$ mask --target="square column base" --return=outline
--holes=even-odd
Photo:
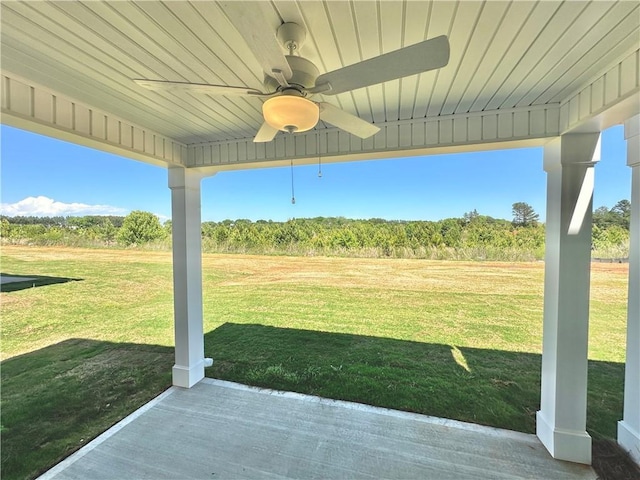
[[[542,412],[538,411],[536,415],[536,434],[553,458],[583,464],[591,465],[592,459],[592,443],[590,435],[585,431],[573,431],[555,428],[545,419]]]
[[[618,422],[618,443],[622,449],[629,453],[630,457],[640,466],[640,432],[633,430],[624,420]]]
[[[204,378],[204,369],[205,365],[204,360],[190,367],[174,365],[172,369],[172,382],[174,386],[185,388],[190,388]]]

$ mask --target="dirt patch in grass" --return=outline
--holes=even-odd
[[[593,458],[592,465],[600,480],[636,480],[640,479],[640,467],[633,462],[629,456],[615,442],[605,439],[593,440],[592,454]]]
[[[31,265],[37,265],[47,261],[51,266],[63,265],[67,262],[75,262],[82,258],[91,258],[94,263],[119,264],[145,263],[166,264],[172,264],[172,255],[170,251],[150,251],[119,249],[97,249],[66,247],[46,247],[36,246],[2,245],[2,254],[9,256],[13,260],[24,264],[27,275],[56,275],[55,270],[53,272],[31,271]]]
[[[537,280],[542,278],[543,265],[539,263],[467,262],[457,262],[422,260],[386,259],[313,258],[250,256],[204,255],[203,260],[204,269],[218,269],[232,275],[220,285],[229,286],[295,283],[305,285],[330,285],[337,288],[353,288],[372,287],[380,289],[458,291],[463,284],[469,293],[530,293],[532,289],[541,292],[540,284]],[[536,280],[537,285],[530,284],[531,277]]]
[[[605,263],[593,262],[591,265],[592,271],[612,273],[623,274],[625,275],[628,274],[629,267],[629,263]]]
[[[471,293],[496,295],[543,295],[544,262],[520,263],[498,262],[465,262],[401,259],[361,259],[314,257],[310,258],[294,257],[277,257],[242,255],[203,255],[203,272],[214,269],[226,273],[220,286],[247,286],[271,284],[328,285],[338,288],[377,288],[385,290],[415,290]],[[612,281],[627,282],[628,264],[592,264],[593,292],[606,298],[608,294],[607,285]]]

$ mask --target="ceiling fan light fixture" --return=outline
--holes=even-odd
[[[301,96],[290,95],[286,94],[271,98],[264,102],[262,108],[265,121],[273,128],[290,133],[307,131],[313,128],[319,122],[319,108],[317,104]]]

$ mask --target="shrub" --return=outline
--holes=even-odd
[[[140,211],[136,210],[127,215],[118,234],[118,240],[126,246],[143,244],[151,241],[163,239],[167,236],[167,232],[160,223],[158,217],[148,212]]]

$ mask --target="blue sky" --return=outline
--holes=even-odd
[[[480,214],[511,220],[511,204],[520,201],[527,202],[544,218],[546,176],[542,169],[542,148],[525,149],[431,156],[322,165],[322,177],[318,177],[318,165],[294,167],[295,205],[291,204],[291,172],[289,167],[219,173],[202,181],[202,221],[244,218],[281,220],[320,216],[342,216],[350,218],[378,218],[412,220],[436,220],[449,217],[459,217],[475,208]],[[165,169],[8,127],[1,126],[1,213],[7,215],[72,215],[103,214],[125,215],[132,210],[150,211],[164,220],[170,218],[170,196]],[[604,205],[610,208],[620,199],[630,198],[630,170],[626,165],[626,149],[622,126],[603,131],[601,161],[596,167],[595,208]]]

